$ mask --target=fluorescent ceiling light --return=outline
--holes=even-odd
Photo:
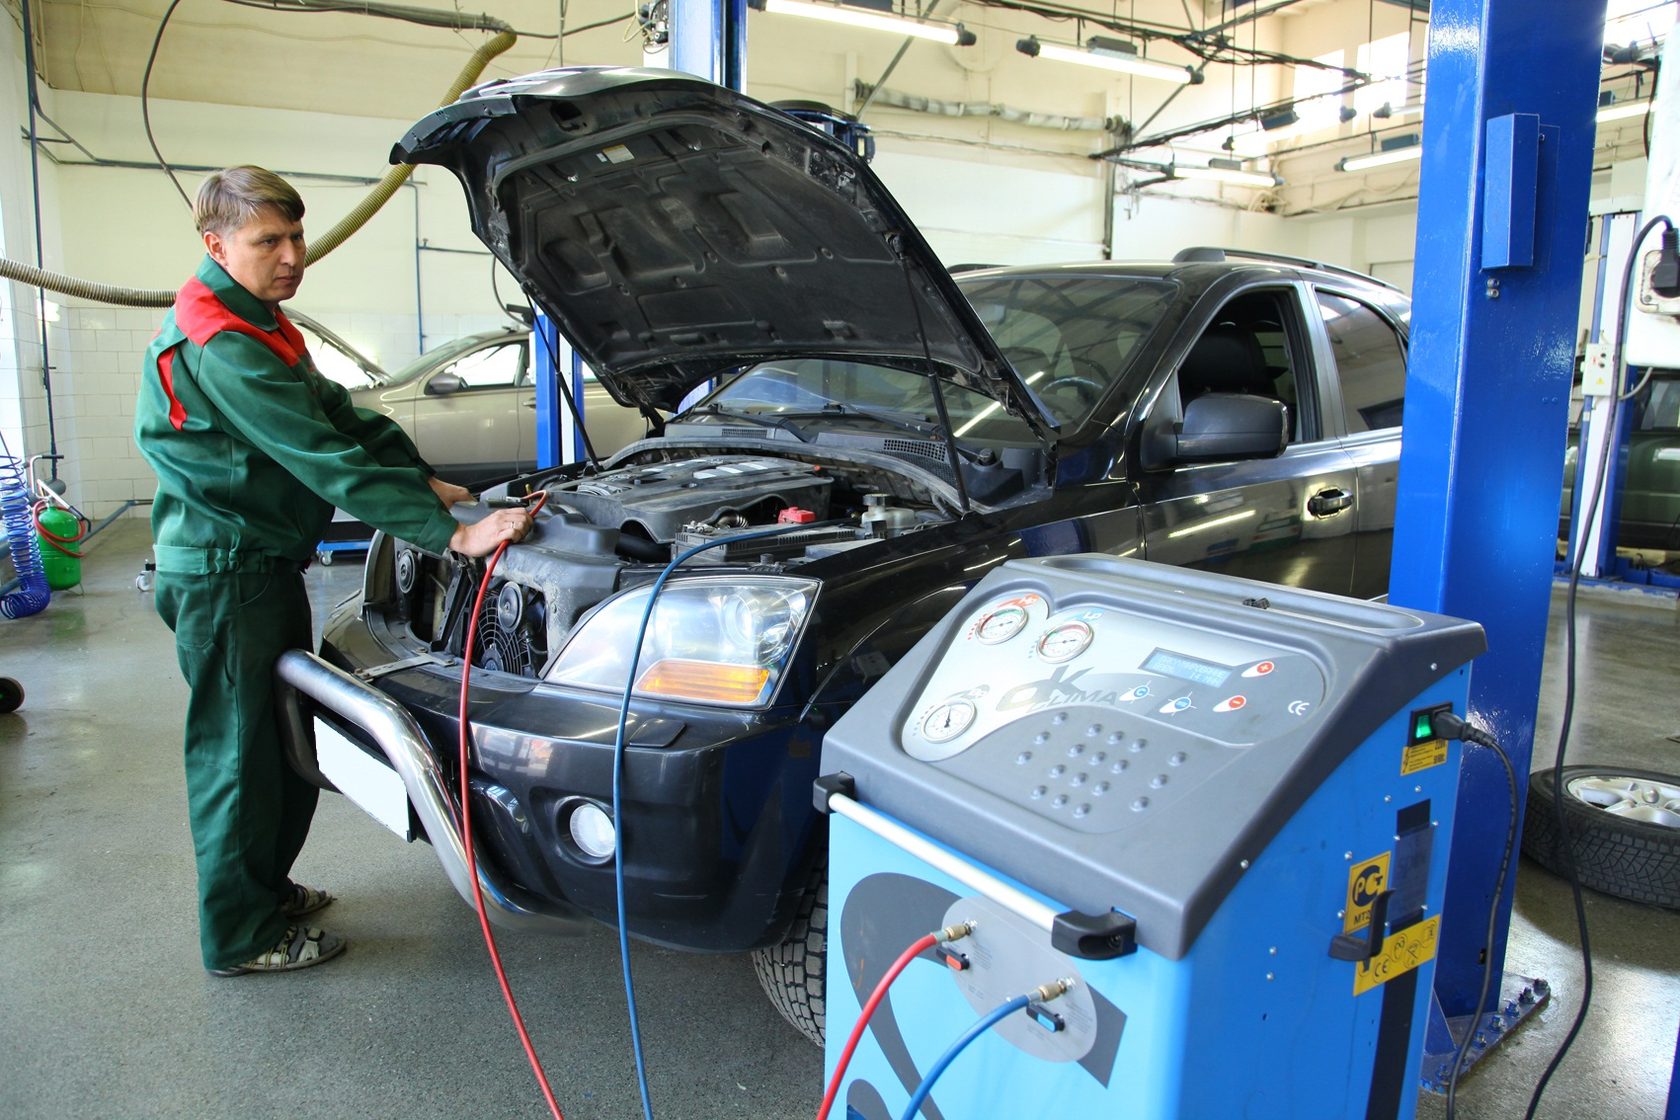
[[[1413,143],[1407,145],[1394,147],[1363,155],[1344,158],[1337,166],[1338,171],[1353,172],[1420,159],[1422,152],[1421,144]]]
[[[1596,115],[1596,122],[1600,124],[1645,115],[1650,111],[1651,102],[1647,99],[1638,101],[1618,104],[1613,103],[1600,108]]]
[[[1271,173],[1244,169],[1237,160],[1211,160],[1207,167],[1191,166],[1173,166],[1167,169],[1172,178],[1214,181],[1237,185],[1256,187],[1272,187],[1278,185],[1278,179]]]
[[[1017,49],[1024,54],[1180,84],[1193,84],[1197,76],[1190,68],[1141,58],[1134,52],[1120,49],[1116,40],[1093,39],[1092,44],[1115,43],[1116,47],[1100,47],[1082,48],[1041,41],[1034,37],[1017,41]]]
[[[765,0],[764,9],[768,13],[801,16],[851,26],[926,39],[951,45],[970,45],[975,41],[973,33],[956,25],[930,23],[847,5],[810,2],[803,0]]]

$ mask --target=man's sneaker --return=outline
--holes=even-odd
[[[320,910],[334,901],[334,897],[327,891],[309,887],[295,882],[288,881],[288,885],[283,895],[281,910],[285,917],[293,919],[308,915]]]
[[[310,967],[324,962],[342,953],[347,948],[347,941],[344,937],[313,927],[293,926],[288,928],[276,945],[244,963],[227,968],[207,970],[211,976],[229,977],[256,972],[282,972]]]

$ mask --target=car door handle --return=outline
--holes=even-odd
[[[522,403],[524,408],[535,411],[536,407],[536,403],[534,399],[530,399]]]
[[[1343,490],[1333,488],[1319,492],[1311,497],[1307,504],[1308,511],[1315,516],[1324,517],[1349,508],[1353,503],[1353,495]]]

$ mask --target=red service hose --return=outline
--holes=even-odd
[[[485,907],[478,878],[470,811],[471,800],[468,771],[470,738],[468,715],[473,646],[485,595],[495,568],[509,545],[504,540],[489,558],[469,619],[465,643],[458,710],[461,814],[461,827],[468,873],[481,929],[501,991],[527,1058],[554,1120],[565,1120],[527,1031],[505,973]],[[532,516],[540,510],[546,499],[546,491],[539,491],[526,497]]]
[[[82,553],[67,546],[73,545],[85,538],[88,532],[88,526],[82,518],[76,518],[78,528],[74,536],[64,537],[45,527],[42,522],[42,516],[49,507],[45,500],[39,500],[32,507],[33,520],[35,528],[41,539],[57,551],[68,557],[80,560],[84,558]]]
[[[968,926],[958,926],[927,934],[906,948],[885,973],[862,1008],[835,1068],[816,1116],[816,1120],[826,1120],[835,1101],[838,1091],[855,1050],[869,1022],[891,985],[912,960],[942,941],[953,940],[957,937],[966,936],[969,931]]]

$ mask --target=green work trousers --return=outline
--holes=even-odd
[[[199,574],[159,571],[155,582],[156,609],[175,634],[179,665],[191,692],[185,729],[185,764],[189,814],[198,871],[201,951],[206,969],[227,968],[249,960],[278,942],[289,923],[280,909],[292,865],[305,840],[319,794],[316,788],[295,774],[283,756],[273,682],[275,660],[287,649],[308,647],[312,638],[310,610],[300,571],[288,562],[276,561],[265,569]]]

